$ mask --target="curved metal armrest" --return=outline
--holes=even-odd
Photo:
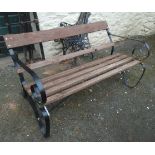
[[[136,41],[142,44],[145,49],[147,50],[147,54],[145,58],[141,59],[143,60],[147,59],[150,55],[150,48],[147,42],[141,40],[128,37],[121,36],[119,35],[113,34],[109,32],[108,31],[109,35],[121,38],[125,39],[130,40]],[[132,51],[132,56],[135,52],[136,48],[135,47]],[[141,49],[140,48],[140,50],[141,50]]]
[[[127,77],[125,73],[127,71],[125,71],[121,73],[123,77],[123,82],[127,87],[131,88],[135,88],[140,82],[143,77],[146,70],[146,69],[143,63],[139,63],[140,67],[141,65],[142,71],[137,81],[133,84],[132,85],[128,83]]]
[[[9,52],[12,58],[16,68],[22,67],[26,72],[27,70],[27,73],[29,73],[33,79],[35,84],[31,86],[31,88],[32,94],[34,98],[39,104],[40,105],[44,104],[44,102],[45,104],[47,99],[46,95],[45,90],[41,81],[38,75],[32,70],[27,66],[20,60],[19,61],[17,54],[12,50],[14,49],[9,49]]]

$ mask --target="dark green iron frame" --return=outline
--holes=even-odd
[[[9,27],[8,28],[8,33],[11,34],[12,34],[12,26],[19,26],[19,33],[27,32],[31,32],[33,31],[32,28],[31,24],[34,23],[35,23],[36,29],[38,31],[40,31],[39,23],[37,14],[36,12],[32,12],[33,14],[34,20],[31,20],[30,17],[30,13],[28,12],[23,12],[11,13],[14,15],[18,15],[18,22],[13,22],[11,23],[8,18],[8,15],[12,14],[10,13],[12,12],[7,13],[8,12],[4,13],[0,13],[5,15],[2,16],[4,16],[5,22],[3,26]],[[16,48],[17,51],[23,51],[24,53],[26,62],[32,62],[34,59],[33,53],[34,47],[34,45],[28,45],[30,46],[26,46],[22,48]],[[7,56],[7,49],[5,45],[4,38],[3,40],[3,35],[0,35],[0,44],[2,44],[4,45],[0,47],[0,50],[4,51],[3,54],[4,52]],[[45,57],[42,43],[39,43],[39,45],[41,53],[41,59],[43,59],[44,61]],[[27,53],[29,53],[29,58],[27,58]]]

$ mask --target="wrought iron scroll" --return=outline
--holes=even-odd
[[[88,34],[83,34],[79,35],[65,38],[59,40],[55,40],[62,43],[63,47],[62,46],[63,51],[63,55],[66,55],[67,50],[71,50],[69,51],[74,52],[85,49],[90,47],[90,43],[89,41]],[[77,22],[74,24],[73,25],[65,22],[61,22],[60,25],[60,27],[66,27],[75,25],[86,24],[88,23],[88,18],[90,17],[91,13],[89,12],[81,12]]]

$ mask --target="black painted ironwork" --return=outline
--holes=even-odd
[[[125,71],[121,72],[123,82],[127,87],[131,88],[135,88],[139,83],[143,77],[146,70],[146,69],[143,63],[138,64],[141,66],[142,70],[141,74],[137,81],[136,80],[135,84],[132,84],[132,85],[128,83],[127,73],[126,72],[128,71]]]
[[[43,47],[42,43],[39,43],[40,48],[43,61],[44,59],[45,61],[45,56]],[[36,30],[39,31],[40,30],[39,21],[35,23],[36,27]],[[38,16],[36,12],[33,12],[34,20],[36,20],[37,19],[38,21]]]
[[[109,38],[111,44],[112,43],[113,43],[112,37],[110,32],[108,28],[106,31],[107,31],[107,34]],[[112,46],[111,51],[111,56],[114,52],[114,46]]]
[[[135,41],[141,43],[142,46],[140,46],[142,47],[137,49],[137,47],[133,48],[132,53],[132,55],[134,55],[136,50],[138,50],[142,53],[143,53],[142,50],[143,52],[145,48],[147,52],[147,53],[145,57],[142,59],[140,60],[142,61],[146,59],[150,56],[150,48],[147,42],[146,42],[142,40],[137,39],[129,37],[120,36],[120,35],[113,34],[109,32],[109,35],[117,37],[122,38],[126,40],[130,40]]]
[[[69,50],[72,52],[74,52],[88,48],[92,47],[91,46],[89,41],[88,34],[81,34],[81,35],[69,37],[68,38],[64,38],[56,41],[58,41],[61,42],[63,46],[63,55],[65,55],[68,49]],[[66,27],[75,25],[86,24],[88,23],[88,18],[90,17],[91,13],[89,12],[81,12],[77,22],[74,24],[73,25],[65,22],[61,22],[60,25],[60,27]]]
[[[141,52],[142,54],[145,49],[147,52],[146,56],[142,59],[138,58],[136,58],[140,60],[140,61],[144,61],[146,59],[150,56],[150,48],[147,42],[146,42],[142,40],[137,39],[129,37],[122,36],[115,34],[113,34],[108,31],[107,32],[109,37],[112,42],[111,36],[113,36],[125,39],[126,40],[130,40],[135,41],[141,43],[142,47],[141,45],[141,48],[134,47],[132,51],[131,52],[132,56],[134,56],[136,51],[137,50]],[[136,83],[132,85],[128,84],[128,80],[126,72],[128,71],[125,71],[121,72],[123,78],[123,82],[127,87],[132,88],[136,87],[139,83],[143,77],[146,70],[146,69],[143,63],[141,62],[140,65],[142,69],[141,76],[140,74],[139,78]],[[111,54],[113,54],[114,50],[114,49],[113,47]]]
[[[27,70],[27,74],[28,72],[32,78],[34,82],[34,83],[31,87],[32,95],[34,99],[39,105],[40,106],[44,105],[44,102],[45,104],[47,99],[46,95],[43,85],[38,75],[32,70],[27,66],[20,60],[19,60],[17,55],[11,48],[9,51],[10,55],[12,58],[15,65],[16,69],[20,69],[21,66],[26,72]],[[24,84],[26,84],[26,82],[24,78],[23,73],[20,73],[20,77],[21,75],[23,76],[21,77],[20,78],[22,86]]]
[[[24,86],[26,85],[26,81],[24,77],[24,74],[20,72],[18,73],[23,90],[23,92],[24,96],[28,98],[29,102],[31,105],[34,111],[36,117],[39,124],[40,129],[43,135],[46,137],[50,136],[50,117],[49,113],[47,109],[44,105],[46,103],[47,99],[45,91],[42,83],[38,75],[32,70],[28,67],[20,60],[19,59],[17,55],[13,50],[14,49],[9,49],[10,56],[11,56],[17,70],[21,68],[21,67],[28,73],[29,73],[32,78],[34,82],[35,83],[31,85],[31,95],[26,91]]]

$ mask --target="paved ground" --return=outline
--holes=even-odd
[[[134,89],[130,89],[124,86],[119,75],[117,75],[94,86],[86,90],[80,92],[68,98],[64,103],[64,105],[57,108],[51,112],[51,137],[46,139],[42,137],[39,130],[32,110],[27,101],[21,96],[21,88],[16,74],[14,69],[7,64],[10,64],[10,59],[0,59],[0,141],[155,141],[155,69],[155,37],[151,36],[147,40],[151,47],[152,51],[151,57],[146,62],[147,71],[140,84]],[[123,46],[129,47],[130,43],[124,44]]]

